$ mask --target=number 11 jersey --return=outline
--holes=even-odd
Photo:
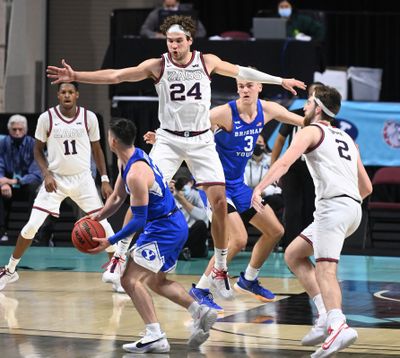
[[[176,64],[169,53],[162,54],[162,67],[159,79],[156,81],[155,85],[159,98],[159,119],[161,128],[176,131],[202,131],[211,127],[209,113],[211,102],[211,80],[206,68],[202,53],[193,50],[191,60],[185,65]]]
[[[100,141],[98,121],[96,115],[82,107],[78,107],[75,115],[72,119],[62,115],[59,106],[49,109],[40,115],[37,125],[35,135],[36,139],[47,144],[47,157],[49,170],[60,175],[76,175],[90,170],[91,150],[91,142]]]

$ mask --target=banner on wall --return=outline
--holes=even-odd
[[[363,163],[368,166],[400,166],[400,103],[366,102],[343,101],[341,109],[336,118],[338,127],[348,133],[355,141],[358,145]],[[303,107],[305,100],[295,100],[289,109],[294,110]],[[279,126],[272,137],[269,139],[268,144],[272,148],[275,139],[279,128]]]

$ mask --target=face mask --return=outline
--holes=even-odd
[[[190,191],[191,191],[191,187],[190,186],[186,184],[187,185],[184,185],[182,189],[183,193],[185,196],[189,195]]]
[[[278,12],[281,17],[290,17],[292,13],[292,9],[290,8],[280,8],[279,7]]]
[[[256,145],[253,152],[255,154],[253,155],[260,156],[264,151],[264,146],[259,144],[256,144]]]

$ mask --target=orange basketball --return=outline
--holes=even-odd
[[[72,236],[72,242],[76,249],[84,253],[88,253],[88,250],[97,247],[99,243],[91,239],[94,237],[103,238],[106,236],[105,231],[102,225],[97,221],[87,218],[76,222],[73,228],[71,238]]]

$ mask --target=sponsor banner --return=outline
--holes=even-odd
[[[348,133],[355,141],[359,147],[363,164],[369,166],[400,166],[400,103],[368,102],[343,101],[341,109],[336,118],[338,127]],[[305,100],[295,100],[289,109],[294,110],[303,107]],[[279,128],[279,126],[268,141],[270,148],[272,148]]]

